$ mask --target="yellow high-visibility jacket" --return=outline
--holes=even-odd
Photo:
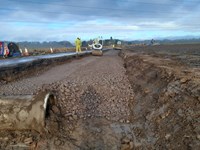
[[[75,42],[76,47],[77,46],[81,46],[82,44],[81,40],[77,38]]]

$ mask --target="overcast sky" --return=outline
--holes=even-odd
[[[0,0],[0,40],[19,41],[59,41],[66,40],[72,42],[74,41],[76,37],[81,37],[82,40],[87,40],[102,36],[104,39],[112,37],[124,40],[139,40],[155,38],[164,38],[195,36],[200,36],[200,4],[199,0],[120,0]]]

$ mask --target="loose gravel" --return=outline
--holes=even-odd
[[[95,57],[96,59],[83,67],[81,67],[70,75],[65,79],[61,81],[53,83],[49,86],[50,85],[44,85],[43,89],[53,90],[58,100],[62,107],[62,111],[67,117],[73,115],[82,118],[101,117],[105,117],[111,120],[119,120],[122,122],[128,122],[130,113],[128,107],[129,103],[129,99],[133,98],[133,94],[131,91],[131,86],[125,74],[125,70],[123,66],[123,62],[119,56],[117,55],[118,51],[111,51],[106,53],[103,57]]]

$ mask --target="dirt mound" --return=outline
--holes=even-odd
[[[200,80],[199,69],[193,69],[182,66],[178,63],[168,58],[165,59],[153,56],[138,54],[126,51],[121,53],[121,55],[124,59],[125,63],[124,65],[127,71],[127,74],[131,83],[135,96],[134,100],[130,103],[132,112],[132,118],[131,123],[139,125],[132,129],[135,134],[136,138],[139,143],[137,147],[151,149],[190,149],[200,149],[200,119],[199,121],[200,115]]]

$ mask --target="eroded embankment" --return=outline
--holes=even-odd
[[[131,122],[136,126],[132,129],[135,135],[138,143],[135,147],[147,149],[153,149],[151,148],[162,149],[196,149],[200,148],[200,83],[200,76],[198,68],[188,68],[185,66],[178,65],[178,63],[173,61],[168,58],[167,59],[145,55],[133,53],[129,51],[124,51],[119,54],[124,60],[124,64],[130,82],[135,94],[134,100],[130,102],[132,118]]]

